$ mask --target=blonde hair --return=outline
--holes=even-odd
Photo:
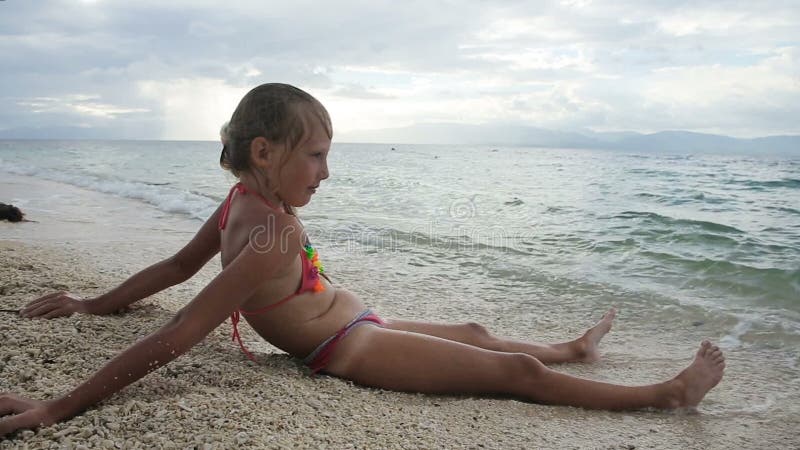
[[[287,151],[283,156],[279,168],[284,165],[292,151],[300,145],[308,136],[310,129],[309,119],[316,119],[323,127],[329,138],[332,138],[332,124],[328,112],[318,100],[303,90],[287,84],[275,83],[267,83],[254,88],[244,96],[233,113],[231,119],[220,129],[220,136],[223,146],[220,158],[220,166],[238,177],[240,173],[250,169],[250,146],[253,139],[263,137],[273,143],[284,144]],[[273,190],[277,191],[277,187],[273,185]]]

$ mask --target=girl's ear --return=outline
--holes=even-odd
[[[276,164],[278,159],[277,150],[277,146],[263,137],[256,137],[251,141],[250,148],[250,158],[256,168],[267,169]]]

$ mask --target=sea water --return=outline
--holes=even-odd
[[[551,308],[590,308],[593,303],[614,304],[655,323],[670,320],[692,327],[714,320],[725,329],[717,338],[728,349],[747,347],[781,349],[796,353],[800,339],[800,156],[674,154],[533,148],[401,145],[334,143],[329,158],[330,178],[324,181],[311,203],[298,212],[324,260],[333,261],[377,296],[387,285],[411,294],[398,301],[462,297],[481,302],[499,315]],[[85,191],[139,204],[159,214],[126,214],[124,220],[146,240],[155,228],[179,247],[221,203],[235,179],[218,167],[219,144],[210,142],[119,141],[0,141],[0,172],[79,187],[66,195],[74,197]],[[23,198],[6,198],[0,191],[0,201],[20,204],[31,216],[39,207]],[[107,210],[104,221],[123,220]],[[63,204],[80,204],[81,198],[61,199]]]

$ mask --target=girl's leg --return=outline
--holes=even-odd
[[[584,333],[581,337],[569,342],[553,344],[546,344],[534,343],[512,340],[494,336],[484,327],[478,323],[455,324],[444,324],[418,321],[400,320],[387,320],[386,328],[403,331],[408,331],[437,337],[495,351],[511,353],[525,353],[536,358],[545,364],[572,362],[592,362],[599,359],[598,344],[603,337],[611,328],[617,311],[611,308],[598,323]]]
[[[636,409],[645,407],[672,408],[697,405],[707,392],[721,380],[724,367],[724,358],[720,349],[704,341],[692,363],[673,379],[654,385],[631,387],[587,380],[556,372],[548,368],[535,358],[527,354],[497,352],[431,336],[370,326],[360,326],[343,340],[335,351],[327,372],[363,385],[400,391],[432,393],[464,393],[512,395],[536,402],[599,409]]]

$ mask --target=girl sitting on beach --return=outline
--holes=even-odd
[[[51,318],[75,313],[107,314],[188,279],[220,251],[223,270],[198,295],[161,328],[124,351],[80,385],[60,398],[39,401],[8,393],[0,395],[0,437],[21,429],[47,425],[70,418],[184,353],[231,316],[234,336],[248,357],[252,357],[240,340],[237,325],[241,316],[269,343],[303,360],[313,372],[322,372],[368,386],[401,391],[445,394],[505,394],[533,402],[613,410],[653,407],[666,409],[695,406],[722,378],[725,360],[719,348],[704,340],[690,365],[673,378],[657,384],[632,387],[587,380],[553,371],[546,364],[568,362],[591,362],[598,359],[598,343],[610,329],[616,312],[610,309],[597,324],[573,341],[554,344],[537,344],[498,338],[476,323],[455,325],[381,318],[352,293],[328,282],[316,251],[307,238],[293,208],[307,204],[328,174],[327,161],[332,135],[331,120],[322,104],[304,91],[285,84],[263,84],[245,95],[222,132],[223,147],[220,164],[239,178],[225,200],[185,247],[173,256],[138,273],[107,294],[85,301],[62,292],[47,295],[28,304],[20,313],[25,317]]]

